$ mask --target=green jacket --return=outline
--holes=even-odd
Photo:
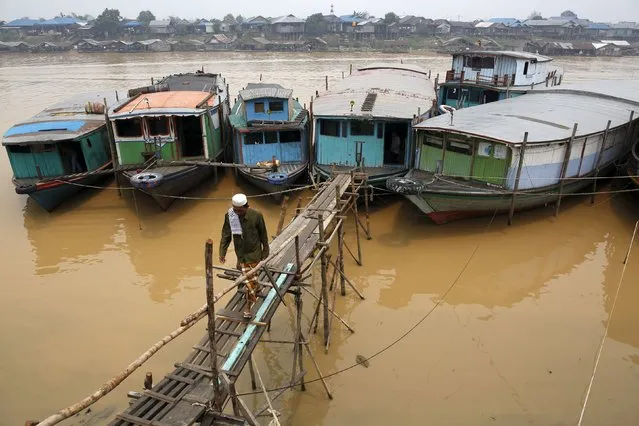
[[[268,257],[269,253],[269,245],[268,236],[263,216],[259,211],[249,208],[244,216],[240,220],[242,231],[242,236],[236,235],[232,235],[227,211],[222,230],[219,252],[220,257],[225,257],[232,238],[238,262],[243,263],[256,263]]]

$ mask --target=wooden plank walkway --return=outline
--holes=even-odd
[[[285,295],[295,278],[293,274],[286,274],[281,271],[296,272],[296,257],[295,238],[299,241],[299,258],[302,263],[312,256],[319,240],[317,213],[323,214],[325,227],[335,219],[337,202],[353,184],[351,174],[341,174],[336,176],[321,189],[306,207],[271,243],[271,253],[277,253],[267,263],[267,268],[272,272],[271,277],[277,284],[266,293],[259,296],[254,308],[254,319],[249,323],[235,318],[243,312],[245,301],[243,290],[238,290],[224,308],[216,312],[216,330],[215,339],[221,376],[226,375],[233,384],[242,371],[265,330],[265,325],[271,321],[281,302],[281,297]],[[175,364],[175,370],[168,374],[150,390],[148,390],[124,412],[117,415],[111,426],[139,425],[144,426],[167,426],[172,425],[189,426],[199,421],[213,397],[213,387],[210,383],[212,375],[210,364],[209,338],[207,333],[182,362]],[[222,384],[223,407],[230,397],[229,387]],[[271,282],[265,271],[258,275],[259,282]],[[243,424],[240,420],[228,415],[227,424]]]

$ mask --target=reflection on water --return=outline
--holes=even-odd
[[[370,215],[373,240],[363,242],[363,267],[347,258],[346,271],[367,299],[361,302],[351,293],[337,299],[337,309],[356,330],[353,335],[335,322],[329,354],[313,336],[312,345],[322,372],[330,373],[352,365],[357,355],[371,356],[395,341],[446,296],[441,305],[420,326],[370,361],[370,368],[358,366],[328,380],[336,399],[328,401],[319,383],[309,384],[307,392],[288,392],[280,399],[283,425],[408,424],[550,425],[575,423],[601,337],[609,318],[631,232],[639,215],[639,202],[631,196],[599,196],[593,207],[584,198],[566,198],[559,217],[553,218],[553,207],[517,214],[511,228],[501,216],[435,226],[407,200],[378,193]],[[12,192],[10,168],[5,156],[0,156],[0,225],[6,243],[0,246],[0,334],[2,375],[0,410],[7,425],[45,416],[84,397],[116,373],[203,303],[203,242],[211,236],[217,243],[223,216],[234,191],[257,195],[258,191],[228,174],[188,194],[203,200],[177,200],[168,212],[161,212],[153,202],[140,196],[134,201],[129,192],[119,198],[112,182],[106,191],[89,190],[51,214]],[[78,90],[123,89],[147,83],[151,78],[200,68],[222,72],[234,93],[258,77],[294,88],[302,103],[324,85],[324,75],[334,82],[352,64],[400,58],[392,55],[353,53],[338,57],[333,54],[201,53],[80,55],[73,53],[46,55],[0,55],[0,80],[4,89],[0,118],[0,131]],[[612,320],[584,424],[639,424],[634,395],[639,391],[639,316],[635,307],[639,292],[633,281],[639,270],[639,252],[632,255]],[[204,329],[202,324],[162,351],[116,391],[70,424],[106,424],[108,416],[126,407],[126,390],[139,390],[146,370],[160,377],[188,352]],[[567,81],[597,78],[638,78],[636,58],[584,59],[559,59],[567,72]],[[280,385],[290,380],[292,353],[288,345],[260,345],[254,357],[267,384]],[[449,67],[448,57],[425,53],[401,57],[441,75]],[[289,339],[294,317],[291,305],[276,314],[271,338]],[[253,198],[252,205],[264,213],[269,231],[274,234],[281,209],[268,198]],[[355,250],[354,225],[349,219],[345,240]],[[304,359],[309,381],[317,377],[309,359]],[[262,406],[262,396],[246,396],[248,404]],[[310,318],[315,305],[305,298],[305,315]],[[247,377],[240,378],[239,391],[251,390]],[[228,283],[215,280],[218,289]],[[313,193],[302,192],[305,201]]]

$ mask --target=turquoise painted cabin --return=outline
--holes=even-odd
[[[84,184],[94,183],[100,176],[89,173],[109,167],[111,161],[107,128],[104,113],[104,98],[109,102],[114,102],[114,94],[93,93],[79,95],[50,107],[31,118],[8,129],[3,136],[2,144],[5,148],[13,173],[13,181],[17,194],[28,194],[47,210],[51,211],[66,199],[80,190]],[[63,181],[49,178],[78,175]]]
[[[348,77],[338,82],[333,89],[318,96],[313,103],[314,155],[313,173],[327,179],[333,171],[346,171],[362,166],[371,184],[383,185],[387,177],[405,174],[413,162],[415,141],[411,125],[416,120],[430,117],[434,112],[436,96],[433,85],[424,69],[409,64],[375,64],[359,69]]]

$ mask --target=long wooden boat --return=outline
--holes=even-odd
[[[109,93],[94,93],[78,95],[47,108],[30,119],[15,125],[5,132],[2,143],[6,149],[13,173],[13,183],[18,194],[27,194],[46,210],[51,212],[58,206],[88,185],[92,185],[107,177],[101,172],[111,167],[108,135],[104,111],[104,99],[112,103],[115,99],[114,91]]]
[[[251,83],[239,93],[239,97],[230,115],[230,123],[233,129],[235,163],[247,166],[237,169],[239,173],[251,183],[266,192],[271,193],[278,202],[283,196],[283,192],[291,188],[300,178],[304,176],[308,166],[309,147],[308,142],[308,113],[292,95],[293,90],[284,88],[277,84]]]
[[[119,177],[124,185],[130,185],[153,198],[164,211],[178,198],[214,174],[214,168],[201,163],[219,160],[224,153],[228,131],[227,125],[229,111],[227,89],[221,76],[209,73],[197,72],[167,76],[155,85],[131,90],[131,97],[113,108],[110,112],[109,117],[113,130],[119,166],[137,167],[134,171],[119,171]]]
[[[399,64],[374,64],[359,69],[351,75],[337,83],[333,89],[318,96],[313,103],[312,112],[314,147],[313,174],[325,180],[331,176],[332,171],[347,171],[360,167],[368,176],[368,181],[373,185],[383,186],[387,178],[404,175],[408,171],[414,156],[414,139],[411,127],[414,118],[429,118],[436,111],[435,90],[426,70],[413,65]]]
[[[632,138],[637,138],[637,115],[631,116],[630,111],[639,109],[639,82],[602,82],[597,84],[579,85],[530,92],[525,96],[461,110],[425,121],[414,126],[418,136],[416,166],[405,177],[387,180],[387,187],[405,196],[437,223],[474,216],[521,210],[558,202],[562,195],[577,193],[592,186],[596,178],[603,176],[628,154]]]
[[[557,86],[562,83],[563,75],[563,69],[554,65],[550,57],[525,52],[505,51],[465,51],[452,54],[452,62],[451,69],[446,72],[445,81],[440,84],[438,92],[438,104],[459,109],[483,104],[518,96],[537,89]]]

